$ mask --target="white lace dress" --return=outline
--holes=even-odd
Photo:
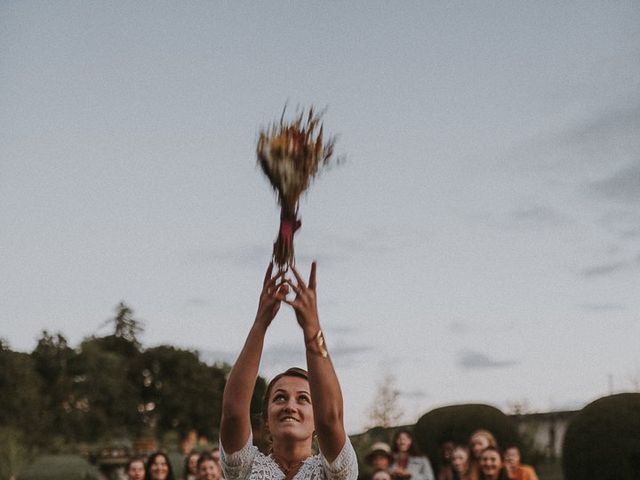
[[[240,450],[232,454],[226,454],[221,443],[221,461],[225,479],[230,480],[283,480],[285,476],[272,457],[263,454],[252,443],[251,435],[246,445]],[[336,459],[330,463],[320,454],[307,458],[292,480],[357,480],[358,474],[357,456],[347,436],[345,444]]]

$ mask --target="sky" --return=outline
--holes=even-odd
[[[320,318],[345,396],[345,423],[350,434],[366,428],[379,385],[393,375],[406,423],[443,404],[485,402],[507,411],[518,402],[532,411],[574,409],[606,394],[640,387],[640,2],[408,2],[86,1],[37,2],[4,0],[0,6],[0,335],[16,350],[32,351],[42,330],[63,333],[74,346],[88,335],[109,333],[103,324],[124,300],[145,323],[143,345],[170,344],[199,351],[204,360],[233,362],[253,321],[262,279],[278,229],[279,207],[268,182],[256,165],[255,148],[259,130],[280,117],[283,107],[326,107],[325,130],[337,135],[336,150],[346,161],[319,176],[299,205],[303,225],[295,240],[298,266],[306,276],[312,259],[317,259]],[[304,365],[303,337],[291,311],[284,307],[268,332],[260,373],[268,377],[292,365]]]

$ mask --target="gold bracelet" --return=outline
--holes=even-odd
[[[323,358],[328,358],[328,352],[326,346],[326,344],[322,330],[319,330],[317,334],[310,340],[306,344],[309,348],[313,343],[317,348],[317,352],[314,348],[310,351],[319,355]]]

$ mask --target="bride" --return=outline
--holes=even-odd
[[[293,266],[294,281],[285,277],[284,271],[272,276],[273,264],[269,265],[264,280],[257,313],[242,350],[231,371],[224,391],[220,437],[222,466],[227,480],[259,480],[263,479],[286,480],[356,480],[358,475],[356,454],[345,432],[343,422],[343,402],[340,386],[330,358],[319,322],[316,299],[316,263],[312,262],[308,285]],[[250,421],[250,404],[260,362],[266,332],[283,302],[288,304],[294,309],[298,323],[303,332],[308,372],[299,368],[291,368],[273,378],[267,387],[263,404],[263,420],[272,443],[270,455],[264,455],[253,445]],[[312,444],[316,434],[321,452],[313,456]],[[296,294],[292,301],[286,297],[291,290]]]

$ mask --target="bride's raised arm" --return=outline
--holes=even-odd
[[[254,387],[258,372],[263,348],[265,333],[278,311],[288,291],[287,285],[282,283],[283,271],[272,277],[273,267],[272,262],[266,271],[256,317],[240,354],[230,373],[223,395],[221,426],[220,436],[222,445],[226,453],[230,454],[240,450],[247,443],[251,431],[250,414],[250,405]]]
[[[330,463],[340,454],[345,442],[346,437],[343,420],[343,399],[340,385],[330,358],[321,328],[317,308],[316,285],[316,262],[313,261],[308,284],[306,284],[296,269],[291,267],[296,279],[296,283],[286,280],[297,295],[293,301],[285,300],[295,311],[297,320],[303,331],[304,335],[309,382],[311,393],[316,432],[322,453]]]

